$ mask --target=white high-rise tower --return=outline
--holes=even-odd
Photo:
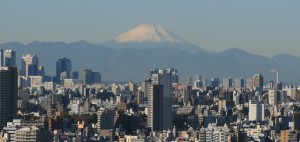
[[[265,117],[264,110],[265,108],[264,104],[257,102],[259,101],[249,100],[249,112],[248,117],[249,115],[249,121],[263,121],[265,120],[264,115]]]
[[[21,59],[22,73],[25,76],[32,76],[37,75],[38,69],[38,59],[37,55],[24,54]]]

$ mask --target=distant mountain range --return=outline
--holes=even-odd
[[[232,48],[222,52],[212,52],[196,46],[181,39],[159,25],[147,24],[143,24],[127,32],[118,36],[109,42],[98,45],[88,43],[84,41],[80,41],[71,43],[57,42],[40,42],[36,41],[25,45],[18,42],[12,42],[0,44],[0,48],[7,49],[14,49],[17,53],[17,60],[19,64],[22,53],[36,54],[39,58],[40,65],[45,66],[46,73],[55,74],[55,63],[58,58],[66,57],[71,59],[74,70],[81,71],[86,68],[101,72],[103,80],[112,81],[125,81],[130,80],[137,81],[141,81],[149,77],[149,70],[156,68],[168,68],[173,67],[179,70],[181,80],[185,80],[186,76],[193,76],[200,73],[204,78],[219,77],[241,77],[248,78],[257,73],[261,73],[265,78],[265,80],[275,80],[275,74],[269,71],[275,69],[279,71],[281,82],[287,82],[300,83],[300,58],[298,57],[284,54],[275,56],[271,58],[252,54],[237,48]]]

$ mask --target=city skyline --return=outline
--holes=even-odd
[[[119,142],[300,142],[300,51],[298,38],[300,31],[299,7],[300,1],[289,1],[285,2],[277,0],[257,1],[239,1],[235,0],[221,1],[182,1],[178,0],[166,1],[144,1],[132,0],[116,2],[112,1],[65,1],[28,1],[3,1],[0,6],[0,142]]]
[[[1,3],[1,7],[0,15],[3,19],[1,25],[1,31],[2,33],[0,43],[14,41],[18,41],[26,44],[35,41],[57,41],[72,42],[81,40],[85,40],[91,43],[104,43],[110,41],[119,34],[124,32],[140,24],[160,24],[185,40],[208,50],[220,52],[232,47],[236,47],[252,53],[271,57],[278,54],[289,54],[299,56],[297,48],[300,44],[297,38],[299,34],[299,19],[295,18],[299,12],[298,5],[298,1],[287,2],[275,1],[253,1],[249,2],[229,1],[224,2],[202,1],[193,1],[190,3],[184,3],[180,1],[164,2],[153,1],[144,3],[138,1],[120,2],[117,6],[112,2],[100,2],[94,1],[83,3],[76,1],[70,3],[62,0],[58,5],[56,2],[35,2],[31,1],[21,2],[13,2],[10,1]]]

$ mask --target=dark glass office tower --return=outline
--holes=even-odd
[[[61,78],[60,77],[62,72],[67,72],[67,74],[70,74],[72,70],[72,67],[71,60],[66,58],[61,58],[63,59],[58,59],[56,63],[56,80],[59,84],[61,80]]]
[[[2,130],[4,126],[5,126],[7,122],[11,122],[13,119],[17,114],[17,93],[18,89],[17,82],[18,77],[17,74],[17,68],[15,67],[0,67],[0,130]]]

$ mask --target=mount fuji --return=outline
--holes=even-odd
[[[141,24],[130,30],[126,32],[119,35],[112,40],[104,44],[105,45],[109,47],[116,48],[131,48],[142,49],[163,48],[176,48],[185,51],[193,53],[200,52],[208,52],[207,50],[203,49],[185,41],[179,37],[169,31],[160,25],[156,24]]]
[[[152,42],[159,43],[163,42],[178,43],[182,43],[186,42],[184,41],[172,33],[171,33],[161,26],[160,25],[152,24],[142,24],[138,26],[129,31],[122,34],[116,37],[114,40],[115,41],[119,43],[134,42]]]
[[[17,63],[20,63],[21,56],[24,54],[35,54],[38,56],[40,65],[45,67],[45,71],[50,75],[54,75],[56,66],[57,59],[65,57],[71,59],[72,63],[72,70],[81,72],[84,69],[89,69],[100,72],[103,76],[103,80],[110,81],[125,81],[130,79],[140,81],[148,78],[150,69],[159,68],[168,68],[173,67],[179,70],[181,81],[188,76],[192,76],[199,73],[206,78],[217,77],[243,77],[247,78],[257,73],[261,73],[265,80],[274,80],[275,76],[269,71],[275,69],[281,74],[280,79],[283,82],[289,82],[300,83],[300,57],[282,54],[270,58],[249,53],[243,50],[237,48],[233,48],[220,52],[211,52],[189,43],[178,37],[159,25],[149,24],[142,24],[116,37],[109,42],[98,45],[92,44],[85,41],[80,41],[71,43],[59,42],[44,42],[36,41],[28,44],[24,44],[17,42],[0,43],[0,49],[12,49],[16,51],[17,57]]]

